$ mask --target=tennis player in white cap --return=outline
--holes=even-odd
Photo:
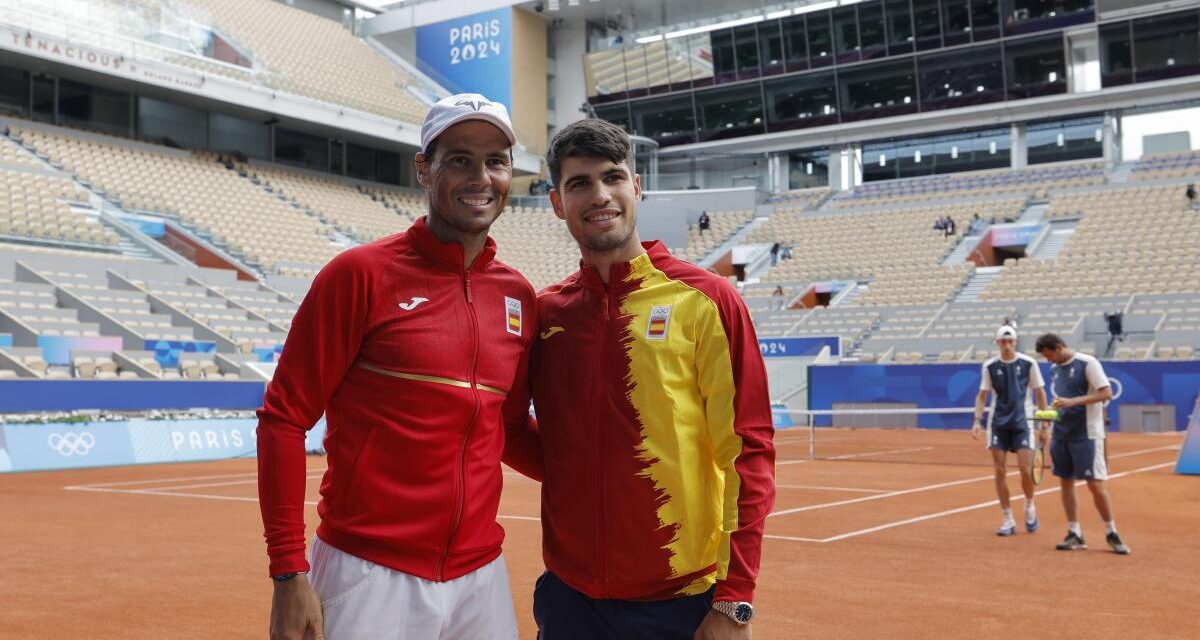
[[[1013,517],[1007,480],[1007,458],[1009,451],[1017,454],[1022,488],[1025,496],[1025,530],[1030,533],[1036,532],[1039,526],[1034,499],[1034,484],[1032,476],[1032,461],[1035,434],[1031,428],[1032,406],[1035,397],[1038,409],[1046,409],[1047,403],[1043,377],[1035,360],[1017,351],[1017,330],[1010,324],[1006,324],[997,330],[995,342],[999,349],[999,355],[988,360],[982,365],[980,389],[976,398],[972,436],[977,438],[984,429],[982,414],[990,391],[991,399],[986,428],[988,447],[991,451],[995,476],[995,487],[1002,512],[1002,522],[996,534],[1005,537],[1015,534],[1017,526]],[[1045,435],[1039,430],[1038,437]]]
[[[424,123],[416,170],[429,199],[428,214],[406,231],[343,252],[320,271],[298,311],[275,374],[258,415],[259,492],[274,591],[270,625],[271,639],[515,640],[517,633],[508,577],[501,551],[504,530],[495,522],[502,483],[501,461],[508,431],[523,430],[529,417],[528,356],[536,326],[534,290],[519,273],[498,261],[487,231],[505,207],[511,179],[514,133],[505,107],[477,94],[459,94],[434,104]],[[327,467],[320,486],[319,521],[308,558],[305,553],[305,432],[324,414],[327,419]],[[508,463],[531,475],[530,462],[505,458]]]

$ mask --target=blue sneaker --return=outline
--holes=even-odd
[[[1039,520],[1035,512],[1032,520],[1026,519],[1025,524],[1025,528],[1028,533],[1033,533],[1037,531],[1039,527]]]
[[[997,530],[996,535],[1002,537],[1006,537],[1013,536],[1016,531],[1016,526],[1014,522],[1009,521],[1002,524],[1000,528]]]

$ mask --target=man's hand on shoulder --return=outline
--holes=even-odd
[[[272,603],[269,634],[270,640],[304,640],[311,637],[315,640],[324,640],[323,629],[323,618],[319,598],[309,582],[306,575],[299,575],[289,580],[274,583],[274,593]],[[311,635],[305,634],[311,630]]]

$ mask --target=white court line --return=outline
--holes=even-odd
[[[837,535],[819,541],[826,543],[834,542],[907,525],[975,510],[992,507],[998,505],[998,500],[994,499],[984,502],[916,517]],[[1115,479],[1135,474],[1157,470],[1175,465],[1175,461],[1152,465],[1110,475],[1109,480]],[[1036,491],[1034,495],[1038,496],[1061,491],[1061,486]],[[1013,501],[1021,501],[1025,499],[1024,495],[1013,496]],[[1082,485],[1087,483],[1080,481],[1076,485]]]
[[[849,454],[824,458],[824,460],[842,460],[902,453],[907,453],[923,451],[929,451],[935,448],[931,446],[920,447],[880,451],[855,454]]]
[[[763,538],[768,539],[804,542],[820,543],[827,542],[823,539],[820,539],[801,537],[776,535],[770,534],[764,534]]]
[[[879,489],[859,488],[845,487],[805,485],[777,484],[774,486],[778,489],[822,490],[826,491],[845,492],[876,493],[885,493],[891,491],[890,489]]]
[[[781,461],[777,460],[775,464],[778,466],[796,464],[802,464],[811,462],[811,460],[805,459],[796,459],[794,460],[785,460]]]
[[[107,487],[126,486],[142,484],[151,484],[159,482],[180,482],[185,481],[253,477],[257,476],[257,472],[246,473],[196,476],[165,478],[161,478],[116,482],[81,485],[78,486],[95,487]]]
[[[246,485],[256,485],[258,482],[257,478],[247,480],[229,481],[223,482],[182,485],[155,487],[151,487],[150,490],[159,491],[164,491],[179,490],[225,486]],[[323,478],[324,473],[305,476],[307,480]]]
[[[857,498],[805,506],[773,512],[767,516],[772,517],[866,502],[881,499],[929,491],[994,479],[994,474],[988,474],[969,478],[900,490]],[[1116,459],[1165,450],[1178,450],[1180,445],[1170,445],[1109,456],[1109,459]],[[1008,476],[1017,475],[1018,471],[1009,472]]]
[[[67,486],[64,490],[110,493],[193,498],[213,500],[245,502],[259,502],[258,497],[238,496],[231,496],[212,494],[191,493],[150,489],[118,489],[105,487],[85,486]],[[498,519],[540,522],[540,517],[518,516],[498,514]],[[304,504],[308,506],[317,506],[317,501],[305,501]]]

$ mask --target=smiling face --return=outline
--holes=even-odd
[[[429,228],[444,241],[462,241],[466,237],[486,234],[492,223],[499,217],[506,203],[512,176],[510,144],[504,133],[494,125],[483,121],[469,120],[452,126],[436,138],[430,157],[417,153],[416,162],[419,182],[423,185],[429,199]]]
[[[550,196],[556,215],[567,223],[568,229],[583,250],[598,253],[615,253],[619,255],[637,251],[640,247],[636,231],[636,205],[641,195],[640,178],[632,173],[626,162],[617,163],[604,157],[575,156],[562,159],[559,183]]]

